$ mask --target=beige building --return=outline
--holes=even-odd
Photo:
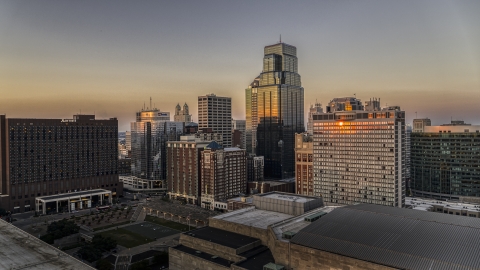
[[[308,195],[313,196],[314,192],[313,171],[313,137],[307,133],[295,134],[295,154],[296,158],[295,163],[295,184],[296,194]]]

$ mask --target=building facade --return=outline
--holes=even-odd
[[[405,200],[405,112],[398,107],[389,107],[379,111],[365,111],[361,110],[341,111],[314,115],[314,137],[313,141],[314,155],[314,196],[322,196],[325,202],[344,204],[367,203],[399,207],[403,207]]]
[[[297,48],[281,42],[264,48],[263,69],[261,73],[246,90],[246,146],[248,151],[253,151],[259,156],[264,156],[265,162],[265,177],[279,179],[294,176],[294,154],[295,134],[305,130],[304,121],[304,90],[301,84],[301,79],[298,73]]]
[[[411,134],[411,165],[410,163],[411,185],[413,195],[441,199],[462,200],[469,201],[480,202],[480,126],[467,124],[457,121],[453,121],[453,123],[439,126],[423,126],[423,129],[416,129]]]
[[[254,154],[249,153],[248,155],[247,153],[247,182],[258,181],[263,181],[264,179],[264,160],[263,156],[257,156]]]
[[[308,134],[313,135],[313,115],[319,113],[323,113],[323,109],[321,103],[317,102],[315,102],[315,104],[310,106],[310,108],[308,113],[307,132]]]
[[[223,148],[215,142],[211,142],[201,154],[201,175],[202,179],[201,190],[201,207],[214,210],[216,202],[225,202],[231,198],[237,197],[241,194],[245,194],[247,189],[246,170],[246,151],[237,147],[229,148]]]
[[[201,184],[200,161],[201,157],[201,153],[206,146],[211,142],[209,141],[204,141],[200,139],[196,139],[195,136],[181,136],[180,141],[169,141],[167,144],[167,194],[172,199],[182,199],[191,204],[200,204]]]
[[[222,141],[221,145],[224,147],[231,147],[232,139],[232,132],[231,101],[231,97],[220,97],[213,94],[208,94],[207,96],[198,96],[198,125],[199,130],[211,128],[213,132],[222,135]]]
[[[295,163],[296,168],[295,173],[295,180],[296,194],[312,196],[314,195],[314,189],[313,166],[313,136],[306,133],[301,134],[296,134],[296,139],[295,154],[296,158]]]
[[[176,122],[178,122],[188,123],[192,122],[192,116],[193,115],[189,114],[189,108],[187,104],[186,103],[183,105],[183,109],[181,108],[179,104],[178,103],[175,109],[174,120]]]
[[[166,180],[166,160],[165,162],[166,144],[171,127],[166,126],[166,122],[170,122],[170,112],[162,112],[157,109],[152,109],[150,110],[143,110],[136,113],[136,122],[131,122],[131,143],[132,153],[131,157],[132,161],[132,176],[143,179],[152,180]],[[175,126],[175,131],[172,132],[176,134],[177,130],[177,126]],[[181,127],[181,131],[183,131],[183,127]],[[167,133],[167,127],[169,129]]]
[[[241,148],[242,149],[246,149],[246,120],[233,120],[232,118],[232,146]]]
[[[118,121],[115,117],[107,120],[95,119],[95,115],[74,115],[72,119],[28,119],[6,118],[5,115],[0,115],[0,194],[9,196],[2,198],[0,207],[13,212],[33,211],[36,197],[100,188],[110,190],[114,196],[122,194],[122,187],[118,179]]]
[[[414,119],[413,122],[413,127],[412,132],[418,133],[419,132],[423,132],[425,127],[430,126],[431,126],[431,120],[428,118],[424,118],[422,119]]]

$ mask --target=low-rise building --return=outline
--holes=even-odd
[[[274,192],[274,191],[290,193],[295,193],[295,178],[290,178],[286,179],[279,180],[263,181],[258,181],[248,182],[248,194],[252,194]]]

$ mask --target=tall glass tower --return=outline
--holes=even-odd
[[[304,132],[304,91],[298,71],[298,60],[296,54],[296,47],[281,42],[264,48],[263,71],[246,90],[246,121],[247,151],[265,157],[265,178],[278,178],[293,177],[295,172],[294,163],[295,133]]]

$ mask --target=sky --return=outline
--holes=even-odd
[[[278,43],[280,34],[283,42],[296,46],[302,84],[305,90],[305,110],[317,100],[325,106],[334,97],[354,96],[364,101],[374,97],[381,98],[382,106],[399,105],[406,113],[408,122],[417,117],[430,117],[434,125],[448,123],[452,118],[480,125],[480,1],[453,1],[433,0],[411,1],[341,1],[337,0],[273,1],[181,1],[28,1],[2,0],[0,4],[0,113],[12,118],[71,118],[75,113],[96,114],[98,118],[118,117],[120,130],[128,130],[136,114],[151,97],[156,107],[172,114],[177,103],[188,103],[194,122],[197,118],[197,97],[209,93],[232,97],[232,114],[235,119],[245,119],[245,89],[262,70],[263,46]]]

